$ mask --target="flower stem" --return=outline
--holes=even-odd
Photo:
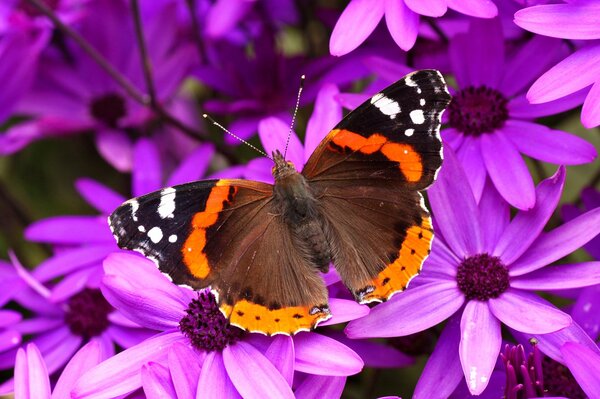
[[[195,41],[200,60],[205,60],[205,51],[203,43],[200,34],[200,26],[195,9],[196,0],[186,0],[186,2],[190,15],[192,25],[194,42]]]
[[[152,67],[150,59],[148,55],[143,29],[140,13],[139,0],[131,0],[130,2],[132,10],[135,28],[137,42],[139,48],[141,61],[143,69],[144,77],[149,95],[150,99],[150,104],[152,108],[156,108],[158,104],[156,97],[156,92],[152,75]]]

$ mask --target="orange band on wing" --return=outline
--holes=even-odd
[[[406,288],[410,280],[418,274],[426,257],[429,253],[433,236],[430,218],[424,218],[420,226],[413,226],[409,228],[398,254],[398,258],[379,273],[377,277],[364,288],[358,291],[363,293],[360,298],[360,303],[366,303],[376,301],[384,301],[388,299],[397,292],[402,291]]]
[[[369,155],[379,151],[387,158],[392,161],[397,162],[402,173],[408,182],[416,182],[421,179],[423,172],[423,165],[421,157],[415,150],[412,145],[403,143],[396,143],[389,140],[381,134],[374,133],[368,137],[346,130],[335,129],[330,133],[332,142],[340,147],[344,147]]]
[[[309,307],[309,306],[284,307],[277,309],[270,309],[264,306],[243,299],[237,302],[233,305],[221,304],[220,309],[224,316],[229,318],[230,324],[234,325],[251,332],[261,332],[268,335],[281,334],[292,334],[302,331],[308,331],[315,327],[319,322],[330,318],[331,316],[329,309],[326,305]]]
[[[236,192],[231,193],[231,186],[221,185],[219,180],[216,185],[212,189],[206,201],[205,210],[194,215],[191,225],[192,230],[182,248],[183,261],[193,276],[202,279],[206,278],[210,272],[210,266],[204,250],[206,243],[206,229],[214,225],[218,219],[218,215],[223,209],[226,203],[230,202]]]

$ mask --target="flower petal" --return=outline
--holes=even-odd
[[[293,399],[294,395],[289,385],[279,372],[265,356],[251,345],[240,340],[236,344],[225,347],[223,351],[223,361],[228,374],[233,384],[239,393],[244,397],[259,398],[266,397],[289,398]],[[256,381],[260,381],[259,385]]]
[[[398,46],[403,50],[408,51],[414,46],[418,35],[419,21],[419,15],[408,8],[404,1],[389,0],[385,0],[385,18],[388,29],[392,37]]]
[[[449,147],[444,146],[444,164],[435,183],[428,192],[434,216],[446,242],[456,255],[460,257],[481,252],[481,241],[479,219],[479,212],[470,186],[462,168],[455,155]]]
[[[205,175],[216,149],[212,144],[202,144],[181,162],[175,171],[173,172],[168,180],[167,185],[170,186],[186,183],[198,180]]]
[[[223,360],[223,354],[216,352],[209,352],[203,362],[198,383],[197,399],[201,399],[242,398],[234,386],[227,373]]]
[[[527,97],[531,103],[541,103],[551,101],[565,96],[587,87],[597,81],[598,77],[597,72],[600,65],[600,44],[595,43],[583,47],[552,68],[534,82],[527,93]]]
[[[168,356],[168,365],[176,394],[176,398],[195,398],[201,369],[202,360],[192,348],[182,342],[177,342],[171,346]]]
[[[600,233],[600,207],[582,215],[562,225],[547,233],[540,235],[536,241],[530,246],[526,253],[516,260],[510,267],[510,272],[511,276],[517,276],[525,274],[538,269],[555,261],[569,254],[582,246]]]
[[[536,295],[510,288],[497,298],[490,298],[488,301],[492,313],[506,325],[518,331],[526,333],[532,333],[543,334],[557,331],[566,327],[572,323],[571,317],[547,302],[540,298]]]
[[[81,178],[76,181],[75,186],[80,195],[91,205],[103,214],[109,214],[113,211],[126,200],[123,196],[104,185],[90,178]]]
[[[297,399],[341,398],[341,397],[346,381],[346,377],[337,377],[313,375],[308,375],[297,388],[294,393]]]
[[[532,178],[524,161],[512,142],[506,136],[502,131],[496,131],[492,134],[487,134],[482,136],[480,140],[482,151],[482,156],[491,179],[503,198],[512,205],[520,209],[531,209],[535,204],[535,189]],[[512,165],[507,169],[506,165]]]
[[[510,222],[510,211],[508,203],[501,197],[489,179],[484,188],[479,205],[480,213],[480,223],[485,227],[482,232],[483,240],[483,251],[489,253],[493,253],[500,238],[503,234]]]
[[[600,284],[600,262],[585,262],[583,263],[568,265],[557,265],[545,267],[543,270],[538,270],[528,274],[512,278],[510,283],[511,287],[528,290],[556,290],[585,287]]]
[[[517,11],[514,16],[514,22],[520,27],[526,30],[542,35],[565,39],[600,39],[600,29],[597,16],[600,12],[600,6],[592,2],[585,4],[547,4],[530,7]]]
[[[339,93],[339,89],[334,84],[326,84],[320,89],[315,102],[314,110],[307,123],[304,148],[304,161],[307,161],[322,140],[336,125],[342,118],[342,110],[340,105],[336,98]]]
[[[24,399],[46,399],[51,397],[51,392],[49,379],[47,369],[41,354],[37,347],[33,344],[28,344],[25,350],[20,348],[17,353],[15,365],[15,377],[14,388],[15,398]]]
[[[600,385],[600,355],[586,347],[577,343],[571,342],[567,342],[561,349],[562,356],[579,385],[588,396],[592,399],[596,399],[600,398],[600,394],[597,389]]]
[[[582,124],[587,128],[591,128],[600,125],[600,81],[597,81],[592,87],[587,96],[583,106],[581,118]]]
[[[500,322],[491,313],[487,303],[475,300],[471,300],[466,304],[461,321],[461,338],[459,348],[459,353],[463,370],[470,392],[475,395],[481,394],[488,384],[492,372],[496,363],[502,342]]]
[[[57,277],[66,275],[84,267],[88,267],[99,264],[102,260],[106,258],[109,253],[113,252],[117,249],[114,243],[101,245],[89,245],[79,248],[66,250],[55,255],[47,259],[38,265],[32,272],[33,276],[40,282],[45,282]]]
[[[574,165],[588,163],[594,160],[597,156],[597,152],[594,146],[585,140],[579,137],[560,130],[555,130],[551,129],[546,126],[531,122],[526,121],[508,120],[502,130],[520,152],[533,158],[552,163],[566,165]]]
[[[57,382],[52,394],[52,399],[57,399],[70,398],[70,392],[76,382],[82,375],[93,367],[97,365],[102,361],[106,359],[108,354],[104,353],[98,340],[92,340],[81,348],[71,359],[62,372]]]
[[[572,308],[571,313],[573,320],[579,324],[592,339],[596,340],[600,332],[600,302],[596,299],[600,297],[600,285],[596,285],[582,290]]]
[[[384,14],[384,0],[352,0],[343,11],[334,28],[329,43],[330,53],[335,56],[342,56],[352,51],[362,44],[373,31],[380,21]]]
[[[487,174],[484,162],[481,154],[481,150],[478,138],[469,137],[467,136],[462,143],[459,150],[456,154],[462,166],[473,192],[476,202],[480,200],[486,180]]]
[[[450,397],[463,377],[463,372],[461,366],[458,350],[461,337],[460,323],[459,320],[460,315],[457,314],[450,318],[440,336],[433,352],[427,362],[415,389],[413,399],[427,399],[436,397],[443,398]]]
[[[496,6],[493,1],[489,0],[447,0],[448,7],[454,10],[463,14],[475,17],[484,18],[492,18],[498,15],[498,10]]]
[[[368,314],[369,312],[369,307],[365,305],[361,305],[356,302],[357,301],[337,298],[330,298],[329,303],[332,316],[331,318],[319,324],[319,326],[333,325],[346,322],[360,318]]]
[[[341,331],[327,331],[328,336],[345,345],[357,353],[364,362],[365,367],[384,368],[388,368],[403,367],[411,365],[415,362],[413,358],[405,354],[392,346],[369,340],[355,339],[350,339]]]
[[[364,363],[357,353],[348,347],[337,341],[326,336],[315,333],[300,333],[294,337],[295,351],[295,370],[311,374],[333,376],[346,376],[356,374],[362,370]]]
[[[169,371],[166,367],[154,362],[150,362],[143,366],[141,371],[142,385],[144,393],[147,399],[176,398],[177,396],[171,378]]]
[[[134,164],[132,175],[132,191],[135,196],[140,196],[160,189],[162,180],[160,159],[157,147],[151,140],[144,138],[139,140],[135,145],[133,154]]]
[[[265,353],[265,357],[271,361],[271,362],[281,374],[289,385],[292,386],[294,374],[295,358],[295,352],[293,339],[290,336],[279,335],[274,337],[271,344]]]
[[[439,323],[455,313],[462,305],[464,301],[464,296],[458,289],[455,282],[447,282],[443,281],[431,283],[406,290],[400,295],[394,296],[391,300],[372,309],[369,315],[359,320],[352,321],[346,328],[347,335],[352,338],[386,337],[403,336],[422,331]]]
[[[60,216],[47,218],[33,223],[29,225],[25,232],[25,237],[31,241],[57,244],[76,245],[86,243],[110,243],[114,242],[114,238],[111,233],[106,220],[106,216]]]
[[[404,0],[406,6],[410,8],[414,12],[423,15],[433,17],[440,17],[446,13],[447,9],[446,1],[442,0]]]
[[[99,398],[114,397],[129,393],[142,386],[141,369],[143,365],[151,361],[158,361],[166,358],[171,345],[184,339],[179,331],[169,331],[155,336],[106,360],[88,371],[79,379],[72,391],[72,397],[77,399],[86,398]]]
[[[505,264],[510,265],[524,253],[540,234],[553,213],[558,203],[564,186],[566,173],[564,167],[560,167],[555,174],[555,175],[541,182],[536,189],[536,198],[534,208],[528,211],[519,211],[506,229],[505,229],[492,253],[495,256],[500,256]]]
[[[274,151],[279,150],[283,155],[286,145],[288,135],[290,135],[290,140],[286,160],[291,161],[300,172],[304,163],[304,149],[297,135],[292,131],[290,134],[290,126],[277,117],[270,117],[261,120],[258,127],[259,135],[261,142],[266,153],[270,156]]]
[[[95,137],[96,146],[99,152],[105,160],[117,170],[121,172],[131,171],[132,167],[132,154],[133,150],[131,141],[123,131],[114,129],[103,128],[97,130],[97,133]]]
[[[558,99],[543,103],[533,104],[530,102],[524,94],[511,99],[507,107],[511,118],[516,119],[530,119],[540,117],[549,116],[567,111],[579,106],[583,103],[589,91],[586,87],[580,90]]]

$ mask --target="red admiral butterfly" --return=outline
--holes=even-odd
[[[430,217],[420,192],[432,184],[442,161],[442,145],[439,134],[441,115],[451,100],[441,73],[434,70],[422,70],[410,74],[374,96],[345,117],[317,147],[301,173],[277,151],[273,155],[275,184],[235,179],[207,180],[171,187],[125,202],[108,218],[119,247],[139,251],[152,260],[174,283],[198,289],[210,286],[218,299],[220,309],[232,324],[252,332],[291,334],[313,328],[320,322],[331,317],[326,288],[318,272],[326,272],[331,261],[344,282],[359,303],[387,300],[394,294],[405,289],[410,280],[419,273],[423,262],[429,253],[433,234]]]

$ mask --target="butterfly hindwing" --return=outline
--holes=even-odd
[[[359,302],[383,301],[405,288],[410,280],[419,272],[425,258],[429,252],[433,235],[429,215],[420,192],[432,184],[442,161],[442,145],[439,135],[442,114],[451,99],[441,73],[433,70],[424,70],[412,73],[377,94],[346,116],[319,145],[309,160],[303,171],[319,200],[321,211],[332,231],[331,242],[335,255],[334,263],[342,279]]]
[[[283,333],[289,334],[315,327],[317,323],[330,317],[327,301],[327,291],[320,276],[295,249],[289,236],[289,231],[272,210],[272,185],[252,181],[223,179],[196,182],[168,188],[127,201],[110,216],[109,223],[120,247],[140,252],[155,262],[163,273],[169,276],[174,283],[200,289],[209,286],[217,295],[220,308],[231,323],[247,330],[271,334]]]

